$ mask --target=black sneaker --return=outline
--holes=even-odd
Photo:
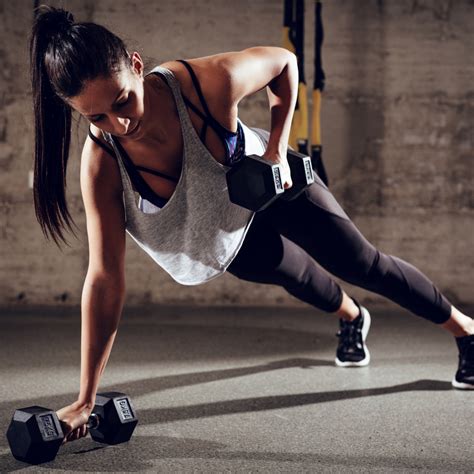
[[[474,390],[474,335],[468,335],[470,336],[457,337],[455,338],[459,351],[459,362],[458,369],[452,381],[452,386],[458,389]]]
[[[370,353],[365,343],[369,330],[371,322],[371,318],[367,309],[361,306],[354,298],[353,300],[359,309],[359,316],[351,322],[340,319],[340,329],[336,335],[339,337],[339,340],[335,362],[337,366],[344,367],[349,367],[353,366],[357,367],[369,365],[370,359]]]

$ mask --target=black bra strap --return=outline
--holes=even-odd
[[[205,100],[198,80],[191,66],[184,60],[178,60],[176,61],[180,62],[185,65],[190,75],[198,95],[202,105],[206,114],[209,118],[213,118],[208,108],[207,104]]]
[[[179,182],[179,178],[177,178],[164,174],[160,171],[154,170],[137,165],[135,165],[135,169],[155,175],[177,183]]]
[[[183,95],[183,99],[186,104],[205,122],[207,121],[207,117],[190,101],[187,97]]]
[[[209,123],[207,117],[188,99],[183,94],[183,98],[186,104],[203,120],[203,123],[200,134],[200,138],[203,143],[205,143],[206,134]],[[211,125],[212,127],[212,122]]]
[[[189,105],[196,114],[197,114],[214,129],[219,136],[220,136],[222,132],[229,133],[234,133],[224,127],[214,118],[210,112],[204,97],[197,77],[189,63],[184,60],[176,60],[179,62],[183,63],[189,72],[194,85],[206,115],[204,116],[184,95],[183,98],[188,106]],[[222,141],[224,139],[221,137]]]
[[[208,122],[205,121],[203,124],[200,134],[200,138],[203,143],[205,143],[205,140],[208,126]]]
[[[203,114],[188,98],[183,95],[184,102],[203,120],[203,125],[200,134],[200,138],[203,143],[205,143],[206,133],[209,124],[213,128],[222,142],[225,150],[227,147],[226,139],[222,136],[223,132],[228,133],[233,133],[222,126],[211,114],[203,95],[197,76],[189,63],[184,60],[176,60],[184,64],[190,75],[206,115]]]
[[[208,118],[183,94],[181,94],[185,103],[203,120],[203,125],[201,129],[200,136],[201,141],[205,144],[205,140],[208,124]],[[166,77],[161,73],[157,71],[154,71],[153,74],[160,75],[167,83]],[[177,60],[186,64],[188,64],[182,60]],[[197,88],[200,85],[197,83]],[[207,109],[207,104],[204,108]],[[194,74],[195,79],[197,79]],[[221,125],[217,124],[219,126]],[[202,92],[201,95],[202,97]],[[211,125],[212,127],[212,122]],[[147,170],[142,170],[145,171]]]
[[[179,178],[172,177],[164,174],[158,171],[145,168],[141,166],[136,166],[131,159],[126,151],[123,147],[121,143],[112,136],[112,138],[120,153],[124,160],[124,163],[132,178],[132,181],[138,182],[150,192],[155,194],[146,182],[142,177],[136,170],[141,170],[164,178],[174,182],[178,183]]]
[[[155,175],[177,183],[179,182],[179,178],[172,177],[165,174],[159,171],[147,168],[137,165],[138,166],[133,165],[135,169]],[[100,141],[96,136],[94,136],[89,127],[89,136],[91,139],[108,153],[116,159],[116,156],[114,150]],[[123,152],[126,156],[126,159],[130,160],[130,163],[132,163],[128,156],[122,147]]]
[[[113,149],[106,145],[101,141],[94,135],[92,133],[90,127],[89,128],[88,134],[91,139],[98,145],[115,159],[117,158]]]

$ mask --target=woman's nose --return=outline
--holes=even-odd
[[[128,126],[128,125],[130,121],[130,119],[126,118],[117,117],[117,121],[122,125],[124,126]]]
[[[119,134],[123,134],[127,132],[128,127],[130,123],[130,119],[126,118],[118,117],[116,117],[116,122],[115,127],[119,133]]]
[[[130,119],[121,117],[117,117],[117,122],[121,128],[127,128],[130,124]]]

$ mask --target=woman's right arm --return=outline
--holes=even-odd
[[[81,162],[81,189],[85,208],[89,249],[89,263],[83,289],[81,305],[81,358],[80,387],[78,402],[93,407],[99,381],[108,360],[117,331],[124,302],[125,290],[125,273],[124,268],[126,235],[125,230],[125,220],[122,196],[122,185],[117,164],[114,159],[88,138],[84,146]]]
[[[86,423],[94,407],[97,389],[112,349],[123,307],[125,291],[124,263],[125,255],[125,220],[122,196],[122,185],[116,161],[88,137],[82,153],[80,180],[86,216],[89,251],[89,265],[83,288],[81,307],[81,362],[79,394],[77,400],[57,412],[65,437],[63,443],[85,437],[88,431]]]

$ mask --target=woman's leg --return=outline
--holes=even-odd
[[[397,257],[385,254],[377,249],[365,239],[342,209],[324,184],[318,179],[300,198],[292,202],[278,201],[271,208],[272,221],[279,232],[302,247],[329,272],[353,284],[387,297],[413,313],[441,326],[455,336],[459,352],[459,366],[452,383],[454,387],[462,389],[474,389],[474,321],[456,309],[426,276],[414,266]],[[353,335],[363,329],[357,318],[353,323],[340,323],[343,330],[340,344],[343,348],[342,355],[347,355],[346,347],[354,348]],[[341,307],[345,304],[343,298]]]
[[[445,322],[440,325],[456,337],[461,337],[474,334],[474,320],[461,312],[456,307],[452,306],[450,318]]]
[[[451,306],[451,314],[449,319],[445,323],[441,323],[441,326],[456,337],[460,337],[474,334],[474,320],[460,311],[455,306]],[[335,313],[341,318],[347,321],[352,321],[357,317],[359,313],[357,305],[354,302],[344,291],[343,293],[343,298],[340,309]]]
[[[385,296],[416,314],[440,325],[455,336],[474,333],[474,321],[454,308],[425,275],[412,265],[396,257],[382,253],[365,239],[318,176],[315,173],[315,183],[309,187],[301,197],[289,203],[279,199],[265,211],[275,227],[280,233],[303,248],[328,271],[349,282]],[[336,312],[344,319],[351,321],[359,311],[352,300],[347,295],[341,299],[341,306]],[[265,144],[269,138],[268,131],[257,128],[252,129]]]
[[[279,233],[305,250],[327,270],[337,276],[351,283],[387,297],[415,314],[441,326],[455,336],[459,351],[459,367],[452,385],[458,388],[474,388],[474,321],[457,310],[425,275],[415,267],[402,259],[381,252],[365,239],[318,176],[316,174],[315,181],[297,200],[286,202],[280,199],[265,210],[267,218]],[[345,324],[341,321],[341,328],[345,325],[347,340],[354,341],[353,334],[362,332],[364,316],[360,306],[357,311],[361,314],[352,322]],[[353,319],[356,310],[352,301],[341,291],[340,307],[336,310],[337,314],[345,315],[347,319]],[[312,298],[307,293],[313,291],[311,285],[304,285],[301,289],[299,298],[308,301]],[[268,132],[255,129],[265,143],[268,138]],[[360,339],[355,342],[359,345]]]
[[[324,270],[320,268],[311,256],[296,244],[278,233],[266,218],[266,211],[262,211],[256,215],[245,238],[244,242],[236,257],[228,268],[227,271],[240,279],[253,282],[282,286],[292,295],[301,300],[326,312],[334,313],[340,310],[343,298],[347,298],[339,286]]]
[[[415,314],[438,324],[446,323],[451,317],[452,306],[431,281],[419,270],[407,262],[397,257],[383,253],[377,249],[363,236],[340,206],[324,184],[316,176],[316,182],[307,189],[303,195],[291,202],[279,200],[270,207],[272,223],[281,234],[294,242],[304,249],[322,266],[331,273],[350,283],[387,297]]]
[[[282,286],[291,294],[297,298],[324,311],[340,316],[339,342],[335,361],[338,366],[366,366],[370,360],[370,354],[365,342],[370,326],[370,313],[342,291],[340,287],[315,261],[309,254],[296,244],[277,232],[268,218],[270,212],[266,210],[256,215],[237,256],[227,270],[239,278],[248,281]]]

